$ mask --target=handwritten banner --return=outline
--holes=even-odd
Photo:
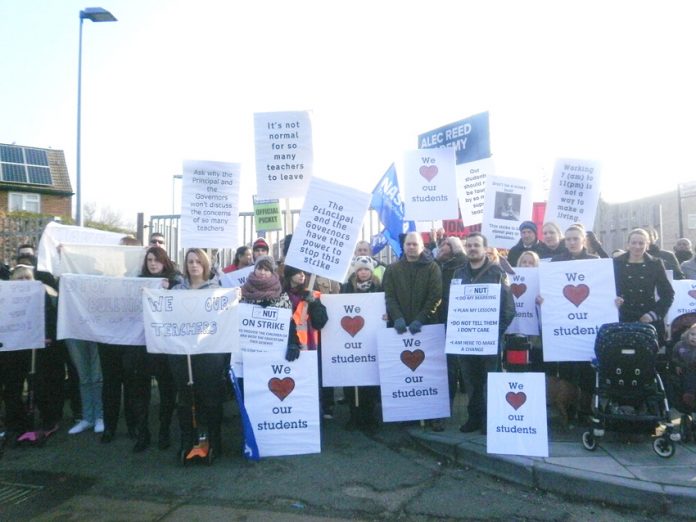
[[[574,159],[558,159],[555,166],[549,197],[544,218],[545,222],[554,222],[563,230],[575,223],[581,223],[589,230],[593,229],[600,192],[600,175],[599,162]]]
[[[458,218],[458,209],[456,196],[455,161],[454,149],[448,148],[441,149],[417,150],[407,151],[404,155],[404,168],[405,184],[404,197],[405,203],[404,220],[427,221],[438,219]]]
[[[497,454],[548,457],[548,440],[545,375],[541,373],[488,373],[487,440],[487,452]]]
[[[77,339],[117,345],[145,345],[143,320],[142,297],[141,293],[143,288],[158,289],[162,286],[162,279],[128,277],[123,278],[77,274],[64,274],[60,279],[60,297],[58,301],[58,322],[57,335],[59,339]]]
[[[520,237],[519,226],[522,221],[532,219],[532,209],[531,183],[526,180],[487,175],[482,232],[487,238],[489,246],[508,249],[517,243]]]
[[[696,281],[692,280],[672,280],[671,283],[675,293],[673,302],[669,310],[666,315],[665,320],[667,324],[671,324],[676,318],[684,314],[691,313],[696,313]]]
[[[377,360],[377,336],[379,331],[387,327],[383,317],[386,313],[384,293],[379,293],[322,295],[322,303],[326,306],[329,319],[322,331],[322,385],[326,387],[379,385],[379,370]]]
[[[499,333],[498,329],[500,304],[500,284],[460,284],[458,280],[453,280],[450,289],[446,343],[445,348],[446,353],[474,355],[494,355],[498,354]]]
[[[594,357],[594,344],[597,332],[602,324],[618,322],[618,310],[615,304],[616,293],[614,277],[613,259],[592,259],[550,263],[542,263],[539,268],[540,294],[543,299],[542,310],[542,333],[545,362],[560,361],[591,361]]]
[[[45,348],[45,296],[46,292],[42,283],[38,281],[0,281],[0,351],[10,351],[39,348]]]
[[[142,302],[147,350],[151,353],[185,354],[216,353],[230,353],[237,334],[237,323],[235,314],[237,305],[237,291],[233,289],[167,290],[153,290],[143,289]]]
[[[146,251],[143,247],[135,246],[67,244],[63,243],[61,249],[60,264],[54,275],[59,276],[66,273],[92,275],[100,275],[114,277],[137,277],[141,272]]]
[[[229,163],[209,161],[195,161],[185,160],[183,164],[183,173],[181,215],[181,239],[183,248],[197,247],[214,248],[234,248],[238,246],[237,231],[239,208],[240,165],[236,163]]]
[[[406,421],[450,417],[450,410],[446,358],[444,350],[444,325],[425,325],[421,332],[415,335],[408,333],[399,336],[392,327],[378,331],[379,366],[383,417],[384,422]]]
[[[304,351],[297,360],[290,362],[285,361],[283,353],[244,352],[244,365],[246,373],[244,384],[244,401],[254,433],[260,457],[317,453],[321,452],[320,424],[319,415],[317,351]]]
[[[539,294],[539,279],[538,268],[534,267],[523,268],[521,267],[515,267],[515,274],[511,276],[511,291],[515,304],[515,316],[512,322],[506,331],[507,334],[540,335],[536,298]]]

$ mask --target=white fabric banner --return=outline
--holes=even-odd
[[[515,304],[515,317],[506,331],[507,334],[540,335],[538,311],[535,299],[539,295],[539,275],[537,267],[515,267],[515,274],[510,276],[511,280],[511,291]]]
[[[230,353],[237,331],[237,324],[234,313],[238,303],[238,292],[234,289],[217,288],[194,290],[156,290],[144,289],[142,301],[147,349],[150,353],[186,354],[215,353]]]
[[[684,314],[691,313],[696,313],[696,280],[672,280],[671,283],[675,293],[673,302],[665,317],[665,323],[670,324],[678,317]]]
[[[242,268],[229,273],[225,273],[220,279],[220,285],[224,288],[233,288],[237,287],[241,288],[244,284],[248,276],[252,273],[254,269],[254,265],[250,265],[252,266]]]
[[[444,349],[445,333],[443,324],[423,326],[422,331],[414,336],[408,332],[400,336],[393,328],[381,329],[378,333],[378,357],[380,377],[383,418],[384,422],[419,420],[450,417],[450,409],[446,359]]]
[[[508,249],[517,243],[520,237],[519,226],[521,222],[532,219],[532,185],[530,181],[516,178],[510,178],[488,175],[486,181],[486,186],[482,233],[487,237],[489,246]]]
[[[183,173],[180,228],[182,248],[200,247],[209,248],[236,248],[238,244],[237,234],[239,210],[239,197],[241,170],[240,164],[210,161],[198,161],[184,160],[183,165]]]
[[[317,178],[311,181],[286,259],[285,264],[335,281],[344,281],[351,261],[355,245],[360,238],[361,227],[371,199],[371,194]]]
[[[286,355],[292,310],[270,307],[264,308],[260,306],[241,302],[237,307],[237,317],[238,333],[235,337],[235,349],[232,353],[232,363],[236,377],[243,377],[243,352],[265,352]]]
[[[548,440],[545,375],[541,373],[488,373],[487,436],[487,453],[543,457],[548,457]]]
[[[260,457],[321,453],[321,444],[319,411],[317,351],[303,351],[297,360],[289,362],[284,359],[284,353],[244,352],[244,363],[247,376],[244,381],[244,402],[255,435]]]
[[[104,245],[119,245],[121,240],[125,235],[121,233],[109,232],[100,230],[75,226],[64,225],[54,222],[47,224],[42,234],[38,247],[37,258],[38,256],[38,270],[46,271],[56,275],[60,262],[59,246],[64,243],[75,244]]]
[[[254,113],[257,189],[259,198],[277,198],[304,197],[313,175],[313,154],[311,121],[309,113],[305,111]]]
[[[500,313],[500,284],[460,284],[458,280],[453,280],[450,289],[446,343],[445,353],[473,355],[494,355],[498,354],[499,332],[498,328]]]
[[[45,348],[45,296],[46,292],[43,284],[38,281],[0,281],[0,351],[10,351],[39,348]]]
[[[66,273],[90,275],[100,275],[114,277],[137,277],[141,272],[146,251],[142,246],[68,244],[62,244],[59,268],[54,275],[59,276]]]
[[[483,222],[483,214],[485,199],[486,183],[487,177],[494,175],[494,163],[492,158],[486,158],[479,160],[460,164],[456,166],[457,178],[457,192],[460,211],[461,211],[462,221],[465,226],[479,224]]]
[[[618,322],[618,310],[615,303],[616,291],[612,259],[593,259],[548,263],[542,263],[539,268],[540,292],[543,302],[541,307],[544,362],[563,361],[591,361],[594,357],[594,344],[597,333],[602,324]]]
[[[58,301],[58,339],[77,339],[117,345],[145,345],[143,321],[142,296],[142,288],[159,289],[162,285],[162,279],[144,278],[121,278],[76,274],[64,274],[60,279],[60,297]]]
[[[377,293],[322,295],[321,301],[326,307],[329,320],[322,330],[322,385],[326,387],[379,385],[379,369],[377,359],[377,336],[379,331],[386,328],[386,323],[383,317],[386,313],[384,292]]]
[[[556,162],[544,218],[544,222],[555,222],[561,230],[565,230],[574,223],[581,223],[589,230],[593,229],[600,192],[600,167],[599,162],[575,159],[558,159]]]
[[[445,148],[412,150],[404,152],[404,220],[411,221],[429,221],[437,219],[457,219],[459,215],[456,195],[457,191],[455,168],[456,157],[454,148]]]

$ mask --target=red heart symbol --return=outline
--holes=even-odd
[[[507,402],[516,410],[517,410],[525,403],[527,398],[525,392],[508,392],[505,397]]]
[[[419,170],[420,175],[426,179],[429,183],[438,173],[438,167],[435,165],[430,165],[428,166],[421,166]]]
[[[526,284],[522,283],[518,284],[514,283],[512,284],[511,285],[511,291],[515,298],[519,298],[521,296],[526,292],[527,288]]]
[[[425,357],[424,353],[421,349],[417,349],[413,351],[407,350],[402,351],[400,358],[401,362],[413,371],[415,371],[420,364],[424,361]]]
[[[691,298],[696,299],[696,290],[692,290],[688,291],[688,294]]]
[[[289,377],[281,379],[274,377],[268,381],[268,387],[271,392],[275,395],[282,401],[293,391],[295,386],[295,382],[293,378]]]
[[[353,337],[363,328],[364,324],[364,319],[360,316],[351,317],[349,316],[345,316],[341,319],[340,323],[343,329],[349,334]]]
[[[563,296],[577,307],[589,296],[590,290],[588,286],[584,284],[576,285],[566,285],[563,289]]]

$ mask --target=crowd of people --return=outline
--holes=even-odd
[[[216,288],[223,274],[253,266],[240,291],[241,302],[292,310],[286,354],[288,362],[299,358],[304,350],[321,350],[321,332],[328,320],[326,308],[321,301],[322,293],[384,293],[387,325],[399,334],[419,335],[424,325],[446,324],[450,284],[500,284],[499,337],[498,356],[447,355],[447,368],[450,402],[459,391],[468,395],[467,420],[459,429],[463,432],[486,431],[486,374],[502,370],[504,346],[512,341],[506,331],[515,317],[515,305],[508,280],[517,267],[537,267],[542,262],[574,261],[610,257],[593,234],[577,223],[562,231],[555,223],[544,223],[540,233],[534,221],[522,222],[519,242],[504,255],[489,246],[485,236],[475,231],[462,240],[437,231],[426,249],[422,234],[413,232],[402,235],[403,255],[388,266],[373,257],[369,241],[358,241],[346,280],[341,284],[310,275],[283,262],[292,236],[285,237],[283,256],[277,260],[269,255],[269,245],[263,237],[236,250],[232,265],[216,268],[204,249],[187,249],[181,271],[167,254],[164,236],[155,232],[149,239],[139,277],[162,279],[162,287],[176,291]],[[56,340],[58,281],[49,273],[39,271],[33,245],[20,245],[13,270],[2,271],[6,279],[42,281],[46,295],[46,349],[36,350],[35,371],[36,402],[40,426],[31,426],[23,400],[25,382],[31,367],[31,350],[0,351],[0,392],[4,406],[4,426],[10,441],[35,428],[47,436],[57,431],[68,401],[75,424],[67,432],[73,436],[89,430],[100,434],[100,443],[109,444],[117,435],[122,403],[127,434],[133,441],[133,452],[142,452],[151,445],[149,413],[153,377],[156,381],[160,400],[157,445],[162,451],[172,446],[170,427],[176,410],[181,436],[179,452],[185,454],[195,445],[197,436],[191,410],[195,400],[199,422],[206,427],[210,445],[217,457],[222,453],[222,407],[232,388],[228,380],[229,354],[171,355],[148,353],[145,346],[118,346],[76,339]],[[654,325],[662,343],[666,343],[664,318],[675,296],[666,269],[671,270],[673,279],[696,278],[696,259],[689,239],[679,239],[672,254],[659,248],[655,231],[636,228],[628,236],[625,250],[612,252],[616,285],[616,304],[621,322],[640,322]],[[337,395],[350,406],[346,429],[374,433],[380,422],[380,386],[345,387],[340,394],[330,387],[319,389],[322,419],[332,420]],[[545,363],[541,336],[528,336],[531,353],[530,369],[556,375],[591,393],[595,376],[589,362]],[[693,409],[696,395],[696,327],[689,328],[673,352],[676,371],[685,384],[680,401]],[[434,419],[429,424],[434,431],[444,430],[444,419]],[[544,299],[537,297],[540,321]],[[192,378],[198,385],[191,391]]]

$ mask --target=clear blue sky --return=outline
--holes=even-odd
[[[254,188],[253,112],[313,110],[316,175],[370,191],[387,166],[416,144],[417,134],[487,109],[491,115],[491,145],[498,175],[533,178],[540,185],[558,157],[586,158],[601,161],[603,198],[616,202],[674,189],[677,182],[695,180],[692,150],[696,142],[695,3],[686,1],[547,1],[504,2],[355,0],[350,2],[306,1],[114,0],[92,4],[70,0],[0,0],[0,100],[0,142],[64,149],[74,182],[78,30],[80,9],[97,5],[113,11],[118,23],[85,23],[83,69],[83,200],[118,209],[132,223],[138,210],[153,215],[172,211],[172,175],[180,173],[182,159],[206,159],[243,163],[243,206],[248,208]]]

